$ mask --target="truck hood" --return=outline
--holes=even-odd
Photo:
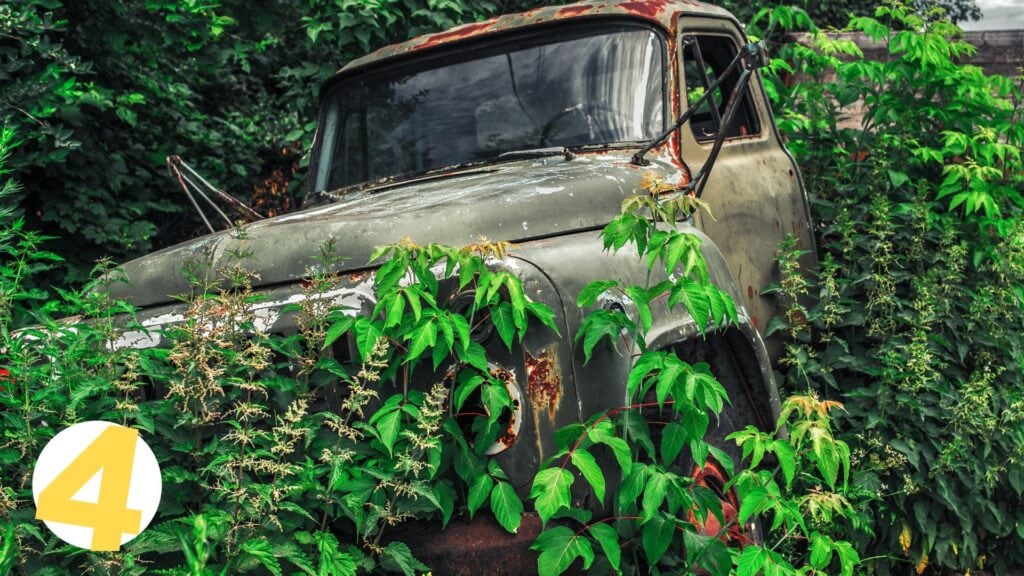
[[[444,177],[360,193],[326,206],[316,207],[246,225],[241,238],[233,230],[212,234],[129,261],[122,268],[129,282],[111,286],[112,296],[125,299],[138,307],[168,302],[175,296],[189,293],[188,266],[192,275],[214,279],[218,269],[237,263],[239,254],[250,254],[242,263],[260,275],[255,285],[268,286],[299,281],[316,262],[321,244],[333,237],[343,262],[335,267],[339,273],[372,267],[369,258],[375,247],[409,238],[418,244],[439,243],[461,247],[481,238],[520,242],[602,226],[619,213],[622,200],[640,189],[643,175],[652,172],[663,178],[678,173],[676,167],[655,160],[649,167],[631,165],[627,154],[619,153],[581,154],[569,161],[557,156],[456,172]]]

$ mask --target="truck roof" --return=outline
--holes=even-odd
[[[403,42],[383,47],[367,55],[352,61],[339,70],[339,74],[353,70],[381,60],[472,38],[478,38],[522,28],[526,28],[549,23],[598,17],[625,16],[646,20],[668,31],[674,31],[676,19],[682,15],[696,15],[735,19],[730,12],[717,6],[693,0],[592,0],[566,5],[537,8],[525,12],[498,16],[481,22],[466,24],[437,33],[419,36]]]

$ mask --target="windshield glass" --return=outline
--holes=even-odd
[[[534,34],[487,47],[419,61],[355,77],[332,87],[325,100],[316,173],[316,190],[332,190],[383,178],[419,174],[443,167],[494,160],[504,153],[550,147],[567,147],[648,141],[664,130],[665,49],[660,35],[647,28],[628,24],[593,26],[582,28],[564,28],[542,35]]]

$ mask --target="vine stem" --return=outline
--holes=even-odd
[[[584,524],[585,525],[575,532],[574,537],[577,537],[585,531],[596,525],[612,521],[635,520],[639,520],[643,518],[640,516],[610,516],[597,521]]]
[[[583,431],[577,439],[573,446],[568,452],[559,469],[564,469],[569,462],[571,456],[579,447],[583,440],[591,429],[601,422],[625,410],[640,409],[660,405],[656,402],[649,402],[619,407],[611,410],[603,414],[589,426],[585,426]],[[674,404],[673,400],[667,400],[663,404]]]

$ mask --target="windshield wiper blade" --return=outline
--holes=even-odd
[[[501,153],[496,157],[501,160],[510,159],[524,159],[562,155],[567,162],[575,158],[575,154],[567,147],[544,147],[531,149],[515,150]]]

